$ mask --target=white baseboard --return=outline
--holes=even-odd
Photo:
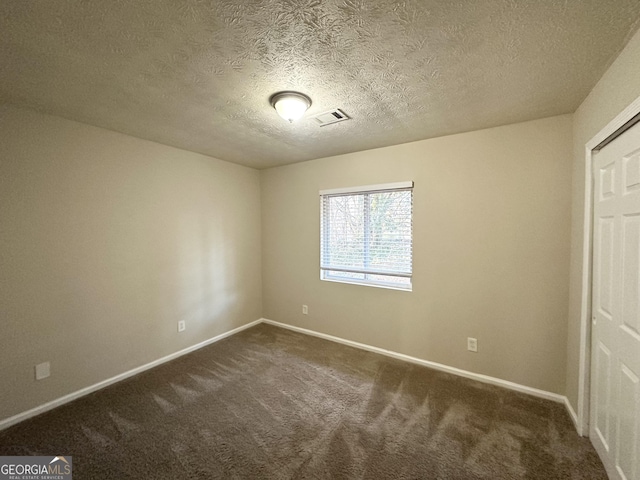
[[[564,404],[574,425],[575,428],[579,435],[584,436],[577,414],[567,397],[564,397]]]
[[[74,392],[34,408],[15,415],[6,419],[0,420],[0,431],[18,423],[67,403],[135,375],[199,349],[261,323],[263,319],[259,319],[221,334],[189,347],[146,364]]]
[[[565,396],[493,377],[464,370],[438,363],[418,358],[349,340],[286,324],[263,318],[262,321],[268,324],[321,338],[387,356],[434,369],[459,376],[502,387],[534,396],[550,400],[567,405],[568,402]]]
[[[29,410],[20,413],[0,421],[0,431],[35,416],[50,410],[135,375],[221,340],[258,324],[263,323],[309,335],[394,358],[485,383],[490,384],[564,404],[578,432],[580,431],[577,416],[566,396],[534,388],[493,377],[464,370],[376,347],[330,335],[270,320],[265,317],[249,323],[179,351],[118,375],[79,390]]]

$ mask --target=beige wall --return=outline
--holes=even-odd
[[[557,393],[566,393],[573,406],[577,406],[584,180],[584,144],[640,94],[640,35],[638,31],[575,114],[324,159],[257,172],[211,158],[62,119],[10,107],[0,107],[0,322],[0,383],[0,420],[176,351],[262,316]],[[319,209],[317,193],[320,189],[404,180],[415,180],[414,257],[414,291],[410,293],[319,281]],[[46,360],[52,361],[52,378],[39,382],[33,381],[33,365]],[[479,338],[479,354],[465,352],[466,336]],[[176,334],[177,319],[188,320],[186,333]],[[300,314],[303,302],[310,306],[310,316]],[[572,206],[570,241],[568,228],[570,201]],[[566,192],[572,174],[572,197]]]
[[[572,143],[572,116],[568,115],[317,160],[261,171],[262,198],[263,278],[264,317],[275,320],[564,395],[568,290]],[[407,292],[320,281],[319,276],[319,189],[414,180],[414,290]],[[476,354],[466,351],[466,337],[478,337],[480,351]],[[301,304],[309,305],[309,316],[301,315]]]
[[[260,176],[255,170],[105,130],[24,110],[0,107],[0,420],[172,353],[261,317]],[[34,364],[51,360],[52,377],[34,382]],[[187,320],[187,332],[177,334],[177,320]]]
[[[567,362],[567,396],[573,407],[577,409],[579,372],[579,343],[583,249],[585,159],[584,152],[585,144],[589,141],[624,109],[640,96],[640,30],[632,38],[618,57],[574,114],[573,138],[574,143],[572,213],[571,248],[570,301],[568,331]]]

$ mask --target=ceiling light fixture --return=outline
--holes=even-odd
[[[270,102],[280,116],[291,123],[300,119],[311,105],[311,100],[307,95],[292,91],[283,91],[271,95]]]

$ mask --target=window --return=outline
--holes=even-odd
[[[412,205],[413,181],[390,184],[321,191],[321,279],[326,280],[380,286],[408,290],[412,289]]]

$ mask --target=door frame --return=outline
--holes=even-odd
[[[585,146],[585,180],[583,232],[582,276],[581,289],[579,374],[577,424],[578,433],[583,436],[589,436],[590,406],[591,340],[591,304],[592,270],[592,255],[593,233],[592,225],[593,205],[593,153],[595,148],[615,133],[630,120],[640,113],[640,97],[638,97],[592,138]]]

